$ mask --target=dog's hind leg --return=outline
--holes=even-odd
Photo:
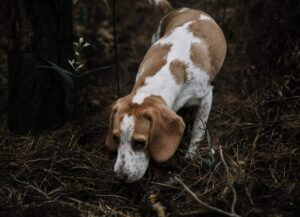
[[[212,90],[214,88],[211,88],[207,95],[206,95],[200,100],[200,104],[198,109],[197,111],[197,115],[194,121],[192,130],[191,134],[191,138],[188,150],[185,157],[188,158],[192,158],[197,155],[196,154],[197,149],[200,143],[204,138],[206,130],[206,126],[210,111],[212,103],[213,95]]]

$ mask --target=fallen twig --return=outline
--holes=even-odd
[[[230,187],[233,194],[233,201],[231,207],[231,212],[235,214],[235,206],[237,199],[237,194],[235,189],[231,183],[231,182],[228,177],[230,176],[228,176],[229,174],[229,170],[226,162],[223,155],[222,146],[219,147],[220,152],[220,156],[226,170],[227,178],[227,185]]]
[[[223,210],[216,207],[211,206],[207,204],[198,198],[198,197],[195,193],[191,191],[191,189],[184,184],[182,180],[177,177],[175,177],[175,180],[184,187],[184,188],[198,203],[207,208],[216,212],[218,212],[228,216],[237,217],[241,217],[235,213],[231,213]]]

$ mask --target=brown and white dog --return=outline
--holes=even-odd
[[[117,159],[113,170],[119,178],[127,182],[133,182],[142,178],[149,164],[150,157],[157,162],[164,162],[173,156],[179,144],[185,128],[185,122],[175,113],[182,107],[194,105],[198,106],[197,117],[194,121],[189,148],[185,157],[193,157],[200,142],[204,137],[206,124],[211,107],[213,95],[211,82],[217,74],[223,63],[226,53],[226,43],[225,38],[220,28],[212,17],[201,11],[186,8],[171,11],[161,21],[156,36],[156,40],[146,54],[139,68],[136,78],[136,82],[130,94],[117,100],[113,105],[110,117],[110,126],[109,133],[106,139],[106,145],[109,149],[118,151]],[[156,0],[157,4],[168,2]]]

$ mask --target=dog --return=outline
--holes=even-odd
[[[200,141],[204,139],[206,125],[212,104],[213,94],[213,87],[211,83],[219,71],[225,59],[227,47],[223,32],[211,16],[199,10],[184,8],[173,10],[163,17],[157,31],[154,36],[155,41],[149,49],[139,67],[135,84],[130,94],[117,100],[112,106],[110,117],[109,130],[106,140],[106,145],[109,149],[118,151],[117,157],[114,167],[114,172],[119,179],[129,183],[141,179],[146,171],[151,157],[155,162],[164,162],[172,157],[179,145],[185,129],[185,124],[182,118],[176,113],[181,107],[198,106],[197,117],[194,121],[191,133],[191,138],[186,157],[191,159],[196,154]],[[161,0],[154,0],[158,4],[169,5],[167,1]]]

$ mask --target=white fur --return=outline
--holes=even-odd
[[[118,154],[116,162],[114,166],[114,171],[118,177],[122,177],[126,176],[126,182],[133,182],[142,178],[147,168],[149,163],[149,159],[148,155],[146,155],[144,151],[134,151],[132,148],[132,136],[134,132],[135,126],[135,121],[134,116],[130,116],[126,114],[123,119],[120,125],[121,134],[120,139],[120,143],[118,149]]]
[[[181,8],[177,11],[180,12],[184,12],[190,10],[190,8],[189,8],[183,7],[185,8]]]
[[[165,0],[152,0],[153,3],[158,6],[160,3],[164,1]],[[150,0],[150,2],[151,2],[151,1]]]
[[[199,16],[199,20],[211,20],[213,19],[209,16],[202,14]]]
[[[160,36],[161,28],[162,21],[161,20],[159,26],[157,30],[153,35],[152,33],[151,44],[154,44],[158,39],[159,41]]]

